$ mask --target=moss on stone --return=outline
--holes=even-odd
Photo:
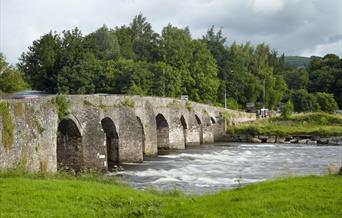
[[[192,105],[190,101],[187,101],[185,105],[189,112],[191,112],[192,108]]]
[[[27,164],[28,162],[27,157],[26,146],[25,146],[22,148],[21,157],[17,167],[19,170],[26,171],[27,169]]]
[[[12,120],[10,112],[10,107],[9,103],[1,102],[0,103],[0,115],[2,119],[2,142],[6,150],[9,150],[13,144],[14,142],[14,131],[15,125]]]
[[[24,104],[17,102],[19,103],[15,103],[14,105],[14,109],[15,115],[17,117],[22,117],[24,112],[23,105]]]
[[[48,164],[46,160],[41,160],[40,163],[40,173],[42,174],[46,174],[48,171]]]
[[[125,98],[120,102],[121,106],[125,106],[128,107],[133,108],[135,107],[135,103],[133,99],[128,97],[126,98]]]
[[[182,108],[182,104],[178,101],[174,100],[167,105],[168,108],[177,109],[181,109]]]
[[[58,112],[58,116],[59,120],[62,120],[65,116],[69,114],[68,110],[69,108],[69,102],[66,98],[66,97],[62,95],[58,95],[55,100],[56,104],[57,112]]]
[[[35,126],[35,127],[40,135],[42,135],[45,130],[45,128],[43,128],[39,121],[35,118],[33,121]]]
[[[83,103],[85,104],[83,105],[89,106],[93,106],[93,105],[90,101],[86,100],[85,99]]]

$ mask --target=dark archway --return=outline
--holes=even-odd
[[[101,122],[102,127],[106,135],[106,143],[107,155],[107,159],[108,169],[111,170],[114,166],[115,164],[119,162],[119,140],[118,133],[117,133],[115,125],[111,118],[105,117],[107,118],[102,119]]]
[[[165,148],[163,149],[169,148],[169,126],[165,118],[162,114],[158,114],[156,117],[157,136],[157,145],[158,149],[161,148]]]
[[[203,130],[202,123],[199,117],[195,114],[195,116],[197,123],[199,127],[199,134],[200,140],[200,144],[203,144]]]
[[[211,121],[212,124],[216,124],[216,122],[214,118],[212,117],[210,117]]]
[[[140,133],[142,137],[141,139],[142,143],[142,151],[144,156],[145,154],[145,134],[144,127],[140,118],[141,117],[136,116],[137,119],[141,129],[141,133]]]
[[[187,132],[187,128],[188,130],[187,124],[183,115],[182,115],[180,119],[183,129],[184,143],[186,146],[187,142],[186,138]]]
[[[57,147],[57,169],[59,170],[63,169],[64,170],[72,169],[79,173],[82,167],[82,137],[78,128],[74,121],[70,119],[64,119],[58,124]]]

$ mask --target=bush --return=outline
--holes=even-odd
[[[315,93],[315,96],[319,105],[321,110],[325,112],[331,113],[335,112],[338,108],[337,102],[335,100],[333,94],[320,92],[316,92],[318,93]]]
[[[237,110],[241,107],[240,106],[235,99],[231,98],[228,98],[227,101],[227,108],[235,110]]]
[[[61,95],[57,95],[56,98],[56,105],[58,113],[58,117],[60,121],[61,120],[67,115],[68,115],[69,102],[66,98],[65,96]]]
[[[286,102],[288,103],[284,103],[281,108],[281,116],[284,118],[288,118],[292,113],[294,108],[293,103],[289,100]]]
[[[30,87],[25,81],[23,78],[23,75],[19,71],[9,68],[11,69],[7,69],[1,76],[0,74],[0,92],[11,93],[27,89],[31,88]]]
[[[302,90],[297,90],[292,92],[291,97],[291,99],[294,105],[294,110],[297,112],[316,111],[318,111],[320,108],[319,104],[317,102],[315,95],[309,93],[305,90],[301,89]]]

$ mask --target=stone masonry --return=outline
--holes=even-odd
[[[77,171],[86,168],[101,170],[108,170],[114,163],[131,162],[142,162],[145,155],[157,155],[160,149],[184,149],[188,146],[197,146],[204,143],[212,143],[224,139],[227,125],[235,125],[239,123],[255,120],[255,115],[188,101],[179,100],[170,98],[115,95],[68,95],[63,97],[68,101],[67,115],[58,120],[55,96],[28,100],[0,100],[0,104],[5,111],[0,112],[0,153],[0,169],[23,167],[30,171],[44,171],[55,172],[59,169],[71,168]]]

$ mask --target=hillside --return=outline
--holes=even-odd
[[[308,67],[309,64],[311,59],[309,57],[295,56],[285,56],[285,63],[286,63],[292,66],[297,67],[306,67],[304,68]]]

